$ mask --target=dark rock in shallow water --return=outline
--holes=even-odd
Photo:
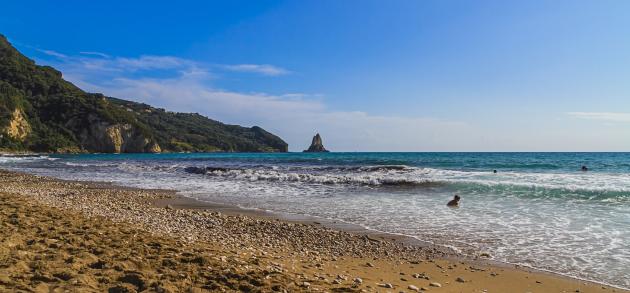
[[[330,152],[324,148],[323,143],[321,137],[319,133],[317,133],[313,138],[310,147],[306,150],[302,151],[305,152]]]
[[[187,167],[183,170],[188,173],[199,174],[205,174],[206,172],[205,168],[195,167]]]

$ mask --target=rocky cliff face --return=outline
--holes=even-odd
[[[303,151],[305,152],[329,152],[323,145],[322,139],[319,133],[317,133],[313,138],[310,147],[306,150]]]
[[[106,122],[93,123],[81,133],[80,137],[81,143],[87,149],[93,152],[112,153],[133,153],[148,152],[157,153],[161,152],[160,146],[153,140],[145,136],[139,131],[129,124],[110,124]]]
[[[31,131],[31,127],[25,118],[23,113],[21,109],[16,108],[11,115],[8,126],[3,131],[7,135],[12,138],[19,141],[23,141],[28,135]]]

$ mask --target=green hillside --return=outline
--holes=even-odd
[[[0,151],[69,152],[179,152],[183,151],[198,152],[218,151],[229,152],[286,152],[288,147],[282,139],[256,126],[249,128],[221,123],[196,114],[170,112],[144,104],[108,97],[98,94],[87,93],[63,79],[60,72],[49,66],[39,66],[16,50],[4,36],[0,35]]]

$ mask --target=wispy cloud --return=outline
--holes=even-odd
[[[269,76],[276,76],[289,74],[291,73],[289,70],[271,65],[265,64],[239,64],[235,65],[224,65],[223,68],[230,71],[256,73]]]
[[[68,56],[64,54],[51,50],[47,50],[39,49],[37,50],[47,55],[59,58],[68,58]]]
[[[260,74],[270,76],[278,76],[291,73],[291,71],[280,67],[267,64],[242,64],[232,65],[208,64],[188,59],[172,56],[144,55],[137,57],[119,57],[111,56],[105,53],[93,51],[83,51],[77,56],[63,54],[52,50],[36,49],[49,56],[55,57],[56,61],[52,60],[46,60],[57,66],[62,66],[67,70],[75,74],[84,71],[94,75],[95,73],[102,74],[109,72],[119,75],[126,72],[131,73],[141,71],[164,70],[174,70],[188,75],[193,74],[197,75],[202,74],[208,75],[212,71],[244,72]]]
[[[116,78],[137,77],[141,77],[145,75],[154,75],[160,73],[172,76],[174,75],[199,76],[209,77],[210,68],[203,64],[192,60],[171,56],[142,55],[138,57],[118,57],[99,52],[84,51],[77,55],[68,55],[50,50],[37,50],[48,56],[56,57],[42,60],[50,65],[63,69],[64,77],[73,76],[77,82],[86,83],[92,82],[97,83],[100,81],[109,80]]]
[[[611,122],[630,122],[630,113],[616,112],[568,112],[567,114],[570,116],[581,119],[594,120],[606,121]]]
[[[114,58],[110,64],[115,66],[121,68],[129,70],[140,70],[163,69],[170,69],[194,67],[198,66],[196,62],[181,58],[170,56],[162,56],[144,55],[137,58]]]
[[[84,66],[92,70],[115,71],[128,71],[128,72],[145,70],[168,69],[178,69],[195,68],[200,67],[197,63],[186,59],[170,56],[162,56],[144,55],[139,57],[133,58],[124,57],[106,58],[70,57],[68,57],[66,61],[77,66]]]
[[[89,55],[96,56],[104,58],[110,58],[111,56],[107,54],[99,52],[91,51],[83,51],[78,53],[85,55]]]

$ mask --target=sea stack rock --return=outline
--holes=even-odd
[[[302,151],[305,152],[330,152],[324,148],[322,141],[322,139],[319,133],[317,133],[313,138],[310,147],[306,150]]]

